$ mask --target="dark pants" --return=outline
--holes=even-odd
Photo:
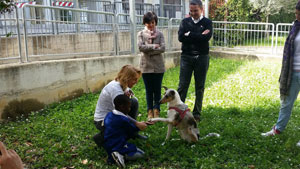
[[[156,109],[160,110],[160,106],[159,102],[161,98],[161,93],[162,81],[164,73],[143,73],[142,75],[145,86],[146,91],[147,109],[147,110],[152,109]]]
[[[207,71],[209,67],[209,56],[207,55],[197,55],[195,56],[183,55],[181,56],[180,67],[180,75],[178,91],[182,101],[185,102],[186,97],[190,83],[192,74],[194,72],[195,85],[196,97],[195,103],[193,111],[194,114],[200,114],[200,113],[202,109],[202,104],[204,92],[205,83]]]
[[[96,144],[100,147],[103,145],[104,141],[104,133],[105,127],[103,121],[94,121],[94,123],[96,127],[100,132],[93,137],[94,140]],[[138,113],[138,109],[139,105],[137,99],[133,98],[129,99],[131,100],[131,110],[128,114],[129,116],[135,120],[137,117]],[[134,134],[137,135],[137,134],[138,133]]]

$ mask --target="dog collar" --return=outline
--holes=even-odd
[[[169,107],[169,110],[173,110],[172,109],[178,112],[180,116],[180,121],[179,122],[183,119],[188,111],[190,111],[190,109],[188,108],[184,110],[182,110],[177,107]]]

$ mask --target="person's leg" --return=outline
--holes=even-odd
[[[131,155],[126,154],[125,157],[126,160],[131,160],[129,161],[133,160],[136,160],[140,158],[143,158],[145,153],[145,152],[138,148],[137,147],[137,151]]]
[[[161,98],[161,94],[162,82],[164,73],[155,73],[153,84],[154,94],[154,106],[153,108],[154,112],[154,116],[155,118],[159,117],[160,111],[160,106],[159,102]]]
[[[192,56],[183,55],[181,56],[180,65],[180,70],[179,81],[178,90],[177,90],[179,94],[182,101],[183,102],[185,102],[186,97],[190,83],[193,70],[193,65]]]
[[[139,105],[138,100],[134,97],[133,97],[129,100],[131,100],[131,109],[129,113],[127,114],[134,119],[136,119],[137,118]]]
[[[196,96],[195,103],[193,111],[193,113],[196,120],[200,120],[195,117],[196,116],[199,116],[200,119],[200,114],[202,109],[202,105],[204,93],[206,77],[209,66],[209,56],[207,55],[200,55],[199,57],[195,58],[195,67],[194,72],[195,86]]]
[[[283,100],[281,100],[281,106],[278,119],[276,125],[275,124],[275,129],[280,131],[280,132],[284,131],[285,128],[290,118],[290,117],[294,103],[297,98],[300,88],[300,72],[296,72],[298,73],[293,73],[292,78],[291,85],[290,87],[288,96]]]
[[[153,87],[152,83],[153,79],[153,73],[143,73],[142,75],[145,87],[146,94],[147,110],[148,114],[148,118],[153,118]]]
[[[103,124],[103,121],[98,121],[100,122],[94,121],[94,123],[96,127],[100,132],[93,136],[93,140],[94,140],[98,147],[102,147],[102,146],[104,142],[104,132],[105,128]]]

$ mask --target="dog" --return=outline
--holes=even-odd
[[[166,142],[170,137],[173,127],[177,128],[182,139],[185,140],[190,143],[193,142],[197,142],[199,139],[199,130],[197,126],[196,120],[194,119],[193,115],[187,105],[182,102],[179,95],[177,91],[173,89],[168,89],[168,88],[164,86],[162,87],[166,90],[165,91],[164,95],[160,101],[160,104],[168,103],[168,107],[167,118],[153,118],[149,120],[152,122],[164,122],[168,123],[168,129],[165,141]]]

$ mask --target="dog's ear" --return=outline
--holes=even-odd
[[[168,89],[166,86],[161,86],[163,87],[166,92]]]

